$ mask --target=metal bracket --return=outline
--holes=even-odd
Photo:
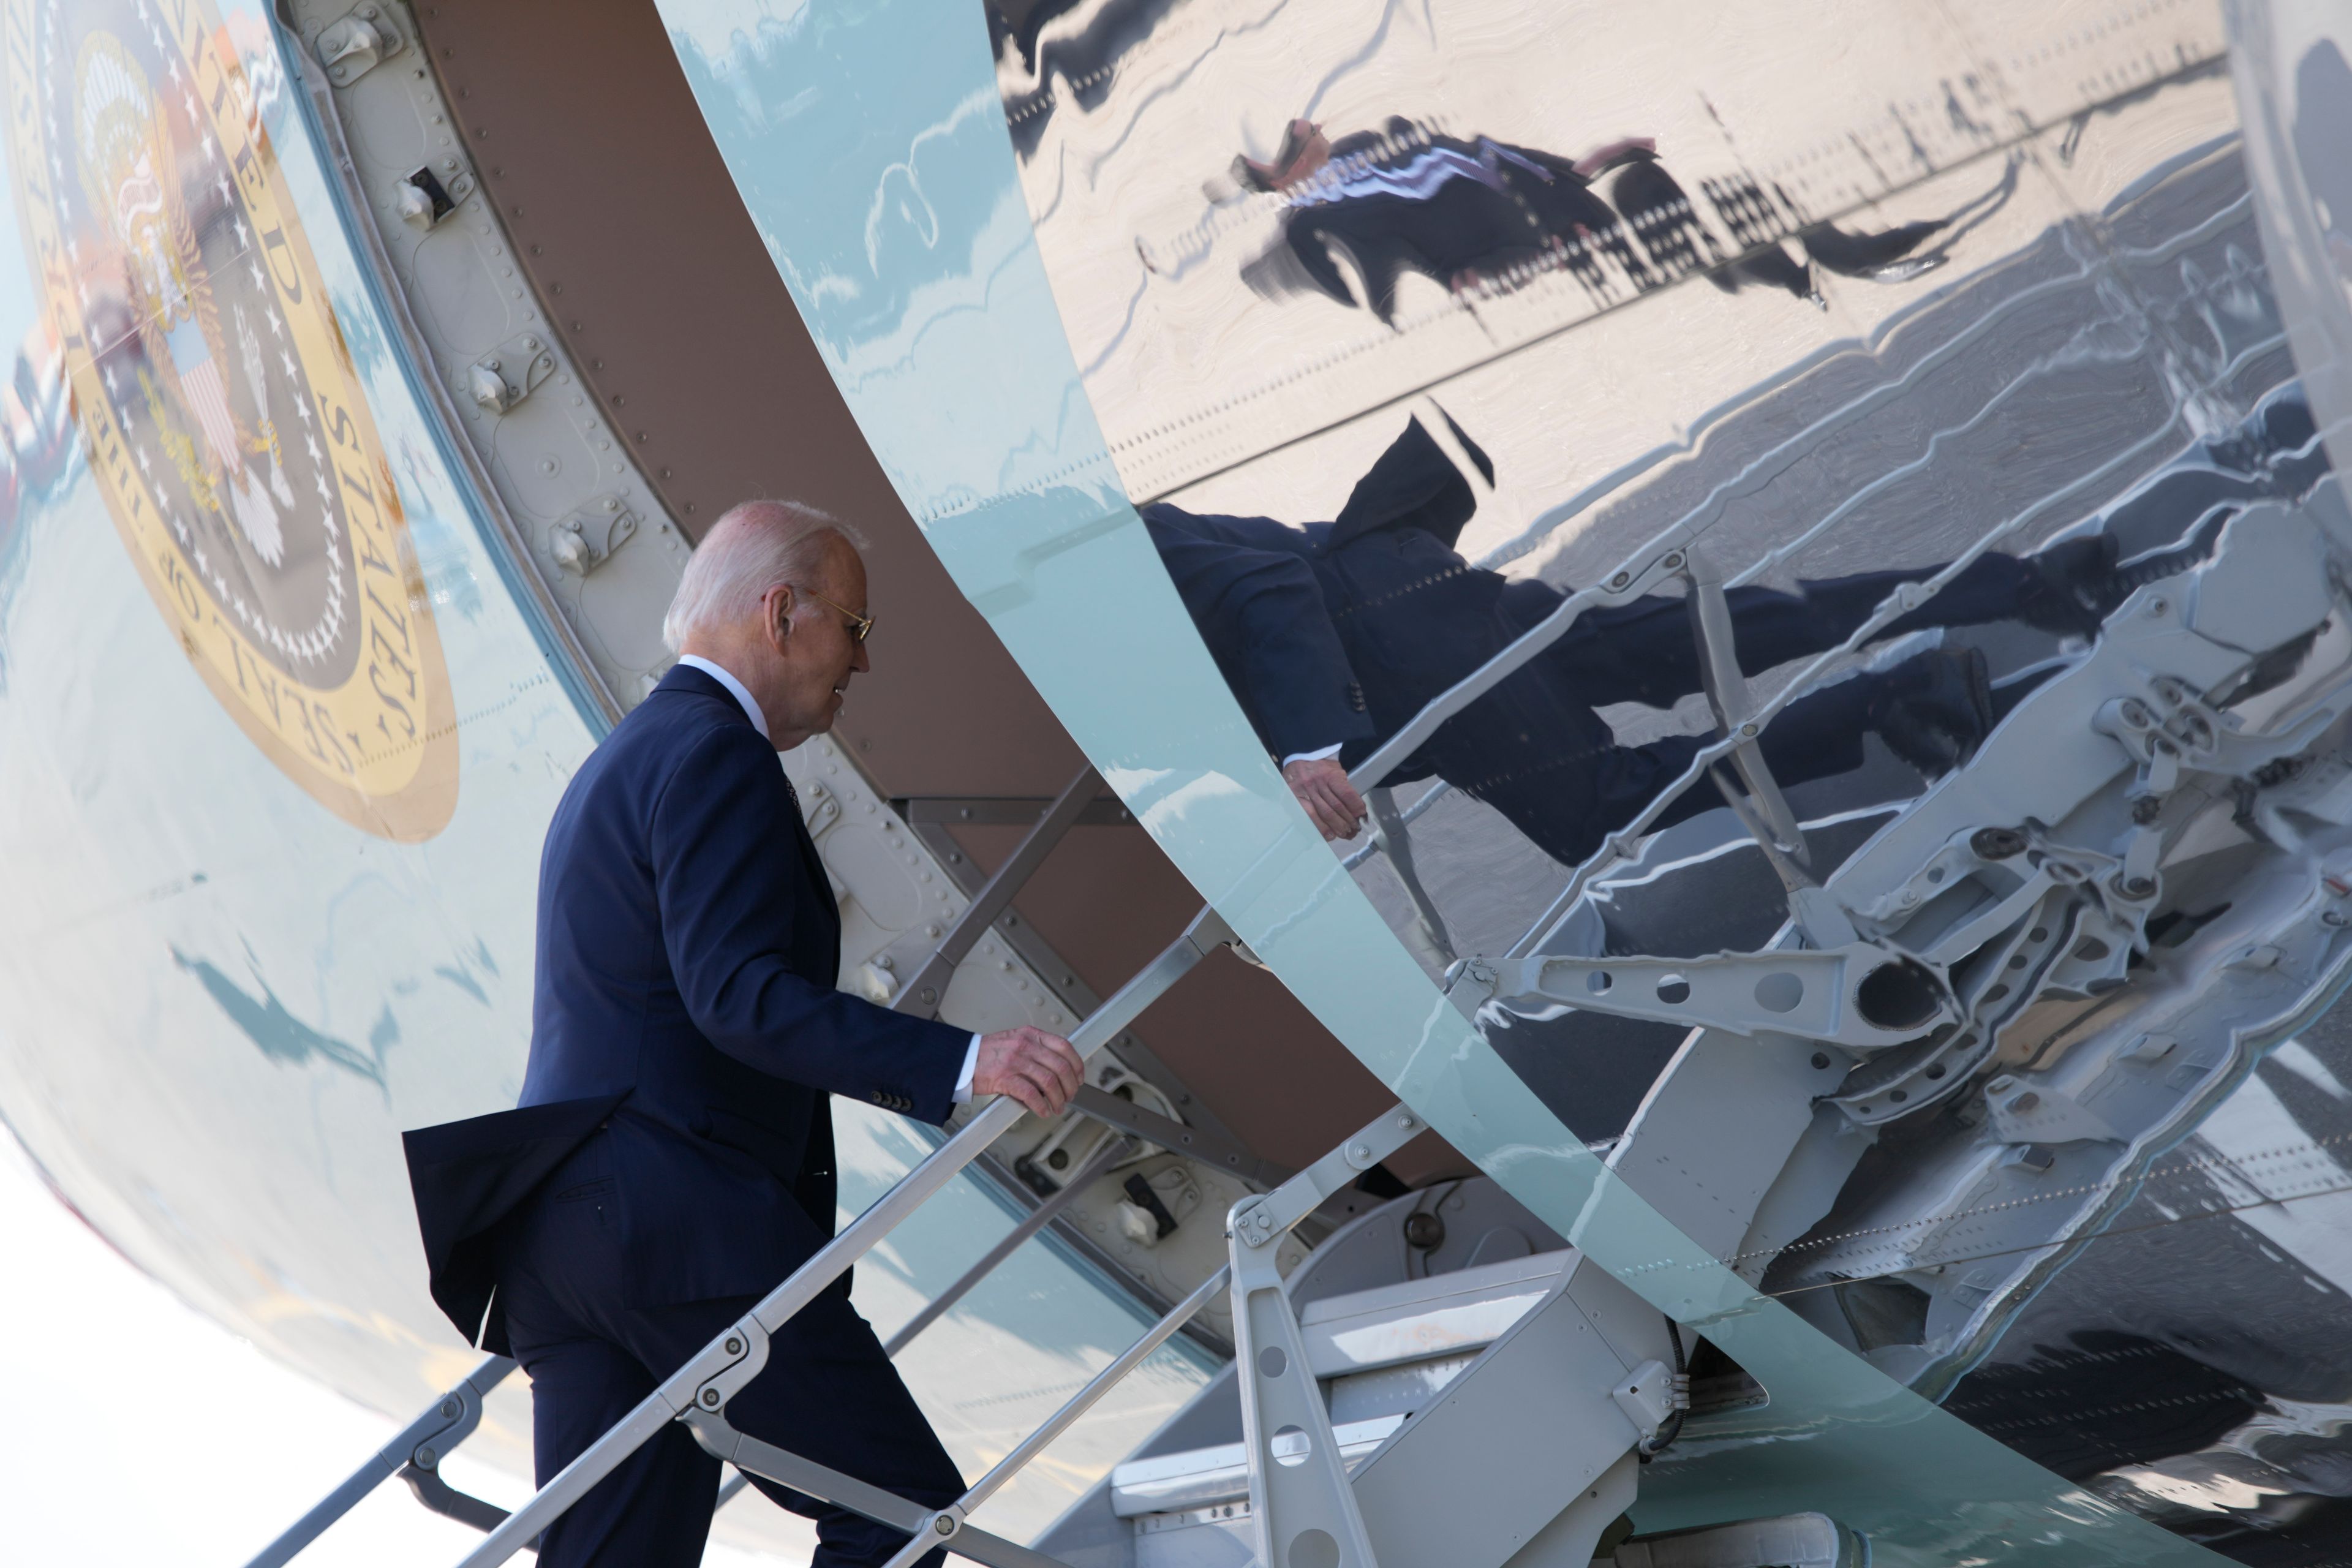
[[[402,35],[388,18],[383,7],[372,4],[361,6],[321,29],[314,41],[315,53],[332,81],[339,87],[347,87],[405,46]]]
[[[476,403],[491,413],[503,415],[518,405],[555,370],[555,362],[551,345],[536,333],[525,333],[507,341],[467,370],[464,388]]]
[[[393,193],[394,204],[404,224],[420,230],[430,230],[448,216],[475,191],[476,180],[455,158],[445,158],[438,168],[423,164],[396,184]]]
[[[246,1568],[282,1568],[386,1479],[399,1474],[425,1507],[488,1531],[503,1521],[504,1515],[488,1504],[448,1489],[435,1473],[441,1459],[474,1431],[481,1420],[486,1394],[516,1368],[514,1360],[495,1354],[483,1360],[323,1500],[248,1562]],[[477,1522],[488,1515],[472,1511],[467,1506],[499,1514],[488,1523]]]
[[[635,535],[639,521],[617,496],[607,496],[550,529],[550,552],[561,567],[583,578],[596,570]]]
[[[1793,949],[1691,958],[1543,956],[1484,962],[1494,975],[1495,999],[1507,1003],[1530,997],[1563,1006],[1686,1026],[1717,1028],[1748,1037],[1763,1034],[1792,1036],[1863,1050],[1884,1049],[1916,1038],[1956,1015],[1948,983],[1940,972],[1894,948],[1859,942],[1824,952]]]
[[[483,1500],[455,1489],[443,1480],[436,1468],[426,1468],[411,1462],[398,1473],[418,1502],[427,1510],[488,1534],[508,1518],[508,1511]]]
[[[1070,1102],[1071,1110],[1142,1139],[1167,1151],[1222,1167],[1260,1185],[1273,1188],[1295,1173],[1286,1167],[1257,1158],[1238,1143],[1213,1132],[1157,1113],[1091,1084],[1082,1085]]]

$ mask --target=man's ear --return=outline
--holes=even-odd
[[[790,617],[795,603],[795,594],[790,584],[780,584],[763,597],[763,606],[766,612],[766,629],[772,644],[781,651],[790,633]]]

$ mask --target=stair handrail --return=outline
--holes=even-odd
[[[1015,1124],[1024,1111],[1016,1100],[994,1098],[737,1321],[658,1384],[656,1389],[535,1492],[461,1561],[460,1568],[498,1568],[668,1424],[697,1412],[718,1413],[764,1368],[771,1337]],[[1089,1060],[1205,955],[1239,941],[1213,908],[1203,908],[1181,934],[1076,1028],[1068,1038],[1083,1060]]]

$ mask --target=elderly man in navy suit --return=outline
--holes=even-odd
[[[737,507],[716,523],[690,560],[664,627],[678,664],[589,758],[557,807],[541,867],[534,1027],[520,1109],[408,1134],[408,1154],[436,1299],[470,1339],[518,1357],[533,1383],[536,1470],[542,1485],[832,1237],[836,1196],[829,1096],[847,1096],[937,1124],[970,1096],[1008,1094],[1042,1117],[1059,1113],[1082,1079],[1080,1060],[1066,1040],[1028,1027],[980,1036],[884,1009],[837,990],[839,914],[778,754],[832,727],[853,675],[868,669],[866,569],[845,530],[813,509],[766,500]],[[933,1508],[954,1500],[965,1485],[860,1315],[845,1275],[775,1336],[768,1367],[728,1408],[739,1429]],[[539,1561],[548,1568],[689,1568],[701,1560],[719,1477],[719,1463],[671,1425],[545,1531]],[[818,1521],[817,1565],[883,1563],[907,1538],[855,1514],[760,1480],[775,1500]]]

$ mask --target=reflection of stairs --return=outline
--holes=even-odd
[[[1555,1237],[1487,1180],[1467,1181],[1434,1205],[1427,1194],[1408,1195],[1356,1220],[1325,1242],[1287,1283],[1307,1362],[1329,1407],[1331,1429],[1373,1552],[1382,1563],[1493,1568],[1587,1564],[1601,1534],[1633,1500],[1637,1441],[1653,1432],[1672,1397],[1672,1346],[1664,1319],[1626,1288]],[[1228,1370],[1037,1542],[1039,1549],[1078,1568],[1239,1568],[1256,1555],[1238,1370]],[[1305,1464],[1307,1439],[1276,1437],[1275,1463]]]

